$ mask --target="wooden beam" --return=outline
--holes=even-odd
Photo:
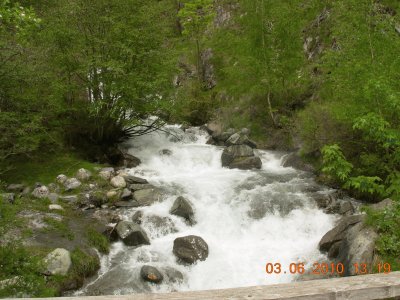
[[[378,274],[348,277],[320,280],[316,280],[274,285],[215,290],[187,292],[177,292],[165,294],[136,294],[120,296],[69,297],[59,298],[53,298],[59,300],[104,300],[108,299],[117,300],[175,300],[222,299],[271,300],[275,299],[306,300],[345,300],[349,299],[360,300],[393,299],[397,298],[400,299],[400,272],[394,272],[389,274]]]

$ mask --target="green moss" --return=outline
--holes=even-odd
[[[94,229],[90,228],[87,232],[87,237],[90,245],[94,247],[102,253],[107,254],[109,253],[110,244],[108,240],[105,236]]]

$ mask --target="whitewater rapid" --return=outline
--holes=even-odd
[[[312,176],[304,172],[280,166],[284,153],[257,150],[257,154],[261,157],[263,164],[262,169],[249,171],[228,169],[221,166],[221,155],[224,148],[205,144],[208,134],[194,127],[184,132],[177,125],[166,128],[174,134],[159,132],[136,138],[128,142],[129,152],[142,159],[142,164],[135,168],[128,170],[130,174],[146,178],[152,184],[162,188],[165,192],[164,200],[148,207],[121,210],[122,218],[129,221],[136,211],[142,211],[144,215],[142,225],[152,244],[136,248],[124,246],[121,241],[113,244],[110,254],[101,257],[101,269],[98,276],[77,293],[89,295],[102,294],[123,294],[145,292],[166,292],[228,288],[289,282],[296,279],[295,275],[287,274],[266,274],[265,269],[266,263],[279,263],[287,269],[291,263],[305,262],[310,265],[315,262],[322,262],[327,258],[317,250],[318,243],[322,236],[334,226],[336,216],[326,214],[318,209],[312,195],[316,193],[327,193],[328,189],[316,184]],[[172,250],[174,238],[187,235],[199,235],[206,241],[209,247],[209,255],[207,259],[192,266],[178,264]],[[174,268],[184,275],[184,282],[165,282],[159,286],[141,282],[139,270],[145,264],[160,268]],[[191,201],[194,209],[196,224],[192,226],[188,225],[181,218],[168,214],[177,196],[183,196]],[[172,221],[162,227],[154,226],[153,215],[168,218]],[[165,148],[171,151],[172,155],[164,155],[159,152]]]

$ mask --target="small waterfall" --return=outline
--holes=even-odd
[[[326,259],[317,249],[318,242],[325,233],[332,228],[336,217],[324,213],[318,209],[311,195],[314,191],[328,192],[327,188],[317,185],[310,174],[281,166],[282,153],[257,150],[263,162],[262,170],[247,171],[221,168],[221,147],[206,145],[207,134],[195,128],[183,131],[177,126],[168,126],[169,134],[159,132],[137,138],[128,143],[130,152],[142,160],[142,165],[128,171],[133,175],[144,177],[153,185],[161,187],[165,192],[165,200],[152,206],[122,210],[124,220],[129,220],[136,211],[144,212],[142,226],[151,239],[151,245],[134,248],[126,247],[120,242],[114,243],[110,254],[102,257],[102,266],[98,276],[77,293],[89,295],[104,294],[123,294],[143,292],[164,292],[228,288],[289,282],[295,280],[295,275],[287,274],[266,275],[265,268],[266,262],[279,263],[287,266],[291,263],[306,262],[310,264]],[[191,267],[178,264],[172,252],[174,238],[193,234],[200,236],[209,244],[209,258]],[[169,282],[168,280],[157,286],[142,282],[139,275],[140,269],[145,263],[164,270],[177,270],[184,275],[184,282]],[[168,213],[177,196],[183,196],[189,199],[194,206],[196,225],[190,226],[181,219]],[[165,148],[171,151],[170,155],[164,155],[160,152]],[[164,220],[161,225],[154,220]]]

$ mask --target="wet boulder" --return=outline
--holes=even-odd
[[[169,282],[174,283],[181,283],[184,281],[184,277],[182,273],[178,270],[174,268],[170,267],[165,267],[163,270]]]
[[[110,167],[106,168],[104,168],[100,169],[99,174],[100,177],[105,180],[109,180],[114,176],[115,172],[114,168]]]
[[[141,160],[135,156],[132,155],[127,153],[124,153],[123,156],[123,165],[128,168],[134,168],[141,164]]]
[[[125,174],[127,175],[122,175],[126,182],[126,183],[131,184],[148,184],[148,181],[146,179],[138,177],[131,175]]]
[[[247,135],[245,135],[238,133],[236,133],[232,135],[226,140],[226,145],[228,146],[237,145],[241,145],[245,144],[248,139]]]
[[[130,183],[129,188],[132,191],[136,191],[140,190],[149,189],[156,188],[153,185],[149,184],[131,184]]]
[[[156,202],[158,202],[161,198],[161,194],[157,189],[153,188],[149,189],[145,189],[136,191],[133,194],[134,201],[138,207],[141,206],[149,206]]]
[[[183,218],[191,224],[193,224],[194,220],[194,214],[193,209],[191,205],[188,200],[181,196],[175,200],[175,201],[170,211],[171,214],[178,216]]]
[[[117,225],[115,229],[119,237],[124,243],[124,244],[128,246],[132,246],[149,245],[150,241],[146,233],[139,225],[132,222],[124,221],[120,221]]]
[[[207,243],[199,236],[190,235],[190,236],[181,237],[174,239],[173,251],[174,255],[180,260],[185,263],[192,264],[198,261],[204,261],[208,256],[209,252]]]
[[[236,168],[244,170],[253,169],[261,169],[262,165],[261,159],[255,155],[254,150],[250,147],[246,145],[235,145],[225,148],[221,156],[222,166],[225,167],[232,168]]]
[[[129,189],[125,188],[125,190],[124,188],[121,194],[121,200],[126,201],[128,201],[132,199],[133,198],[133,194],[132,193]]]
[[[143,280],[153,283],[161,283],[163,280],[163,276],[160,271],[156,268],[151,266],[145,265],[141,268],[140,273],[140,275]]]

